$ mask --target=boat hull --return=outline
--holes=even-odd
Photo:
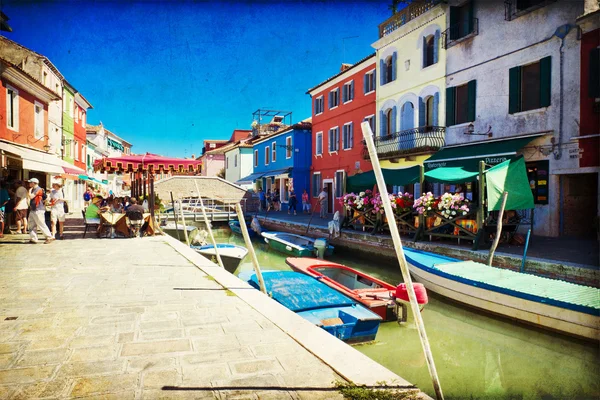
[[[316,255],[316,250],[314,246],[314,239],[298,235],[281,232],[263,232],[262,235],[265,241],[271,249],[293,257],[312,257]],[[334,246],[328,245],[323,256],[331,256],[334,250]],[[287,240],[294,240],[295,244],[291,242]]]
[[[233,233],[237,234],[241,236],[242,234],[241,228],[239,222],[237,221],[229,221],[229,226]],[[258,237],[258,234],[254,231],[252,229],[248,229],[248,233],[250,238],[254,238]]]
[[[222,248],[219,247],[219,255],[223,263],[224,269],[233,274],[237,269],[242,261],[248,253],[247,249],[240,246],[225,245],[228,247]],[[197,247],[192,247],[196,251],[216,264],[218,264],[218,262],[213,246],[202,246],[205,248]]]
[[[428,290],[469,306],[547,329],[586,339],[600,341],[600,319],[596,316],[563,308],[524,299],[475,286],[470,285],[435,274],[409,262],[409,268],[416,281],[422,283]]]

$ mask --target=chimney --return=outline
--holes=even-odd
[[[194,161],[196,159],[195,154],[192,154],[191,157]]]
[[[348,69],[352,66],[352,64],[342,63],[341,65],[340,72],[342,72]]]

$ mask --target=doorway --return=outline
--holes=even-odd
[[[597,228],[591,221],[593,217],[597,215],[598,205],[598,178],[597,174],[575,174],[571,175],[563,175],[561,188],[563,196],[562,219],[562,236],[582,238],[596,238],[597,232]]]
[[[334,204],[333,201],[334,197],[333,190],[333,181],[331,180],[325,180],[324,183],[324,187],[327,188],[327,203],[328,207],[327,209],[328,213],[329,213],[333,212],[333,208]]]

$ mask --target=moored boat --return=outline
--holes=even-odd
[[[290,271],[263,271],[262,274],[267,292],[272,298],[287,308],[342,340],[355,343],[375,340],[381,319],[378,315],[372,312],[355,301],[315,279],[304,274]],[[248,271],[241,273],[239,277],[257,289],[259,288],[258,280],[254,272]]]
[[[226,270],[231,273],[233,273],[248,253],[248,250],[244,247],[231,244],[217,244],[217,250]],[[210,259],[217,264],[217,260],[214,245],[210,244],[211,245],[197,246],[190,246],[197,252]]]
[[[360,303],[381,317],[385,321],[398,320],[398,304],[408,304],[408,297],[406,286],[402,284],[395,286],[369,275],[344,265],[313,258],[298,258],[288,257],[285,262],[295,271],[301,272],[319,280],[325,284]],[[422,284],[415,283],[414,288],[421,311],[428,301],[426,290]],[[401,320],[406,316],[406,309],[402,310]]]
[[[228,223],[230,228],[233,233],[240,235],[242,235],[241,227],[240,226],[240,222],[236,220],[233,220]],[[260,236],[253,230],[249,227],[247,226],[248,233],[250,238],[255,238]]]
[[[427,289],[461,303],[543,328],[587,339],[600,340],[600,289],[489,266],[472,261],[464,261],[427,252],[405,248],[404,252],[414,279],[424,284]]]
[[[323,239],[315,239],[308,237],[284,232],[270,231],[261,234],[270,248],[294,257],[312,257],[317,255],[317,247],[322,244],[325,249],[324,255],[329,256],[333,253],[334,247],[330,245]],[[316,245],[315,247],[315,242],[321,242]]]

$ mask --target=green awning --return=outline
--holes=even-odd
[[[86,175],[78,175],[78,179],[81,180],[89,180],[90,178]]]
[[[510,210],[534,209],[534,198],[530,187],[524,158],[521,156],[513,160],[508,160],[486,171],[486,185],[488,200],[488,211],[500,210],[502,197],[504,190],[508,193],[505,209]]]
[[[409,168],[397,169],[382,169],[383,174],[386,185],[395,186],[403,186],[419,182],[420,166],[417,165]],[[373,188],[376,183],[375,175],[373,171],[363,173],[354,175],[347,178],[346,187],[346,192],[358,192]]]
[[[461,183],[470,182],[477,180],[478,172],[473,172],[465,170],[460,167],[441,167],[425,172],[425,180],[429,182],[440,183],[453,183],[457,184]]]
[[[424,162],[425,171],[431,170],[442,167],[461,167],[464,171],[478,172],[478,168],[479,161],[483,161],[489,165],[496,165],[516,157],[518,151],[534,139],[544,135],[543,133],[511,139],[493,140],[487,140],[482,142],[470,144],[449,146],[443,148]]]

